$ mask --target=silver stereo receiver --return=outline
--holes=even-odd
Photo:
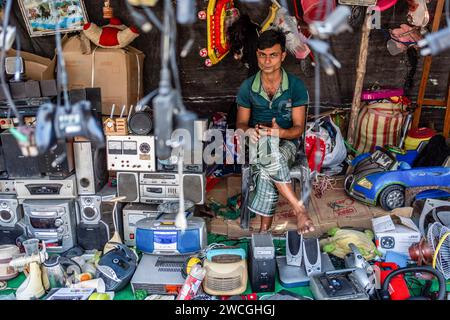
[[[33,180],[29,179],[25,180],[16,180],[17,199],[65,199],[76,198],[77,195],[76,180],[75,174],[72,175],[64,179],[59,179],[55,180],[45,179]]]
[[[156,171],[155,152],[155,140],[154,136],[106,136],[107,140],[107,169],[111,171],[132,171],[136,172],[149,171]]]
[[[124,243],[129,246],[136,246],[136,223],[141,220],[145,218],[151,218],[155,219],[162,213],[157,209],[158,205],[152,204],[128,203],[122,210],[123,217],[124,239]]]
[[[172,201],[179,198],[180,194],[180,186],[183,186],[184,195],[184,199],[193,201],[196,204],[204,204],[205,196],[205,174],[195,173],[184,173],[181,178],[178,173],[160,172],[155,172],[153,173],[141,173],[139,177],[140,183],[140,202],[143,203],[159,204],[168,201]]]
[[[23,201],[24,219],[28,236],[42,240],[46,243],[48,252],[61,253],[73,247],[77,244],[76,235],[76,218],[77,214],[74,200],[27,200]]]

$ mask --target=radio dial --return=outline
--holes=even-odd
[[[56,230],[58,234],[60,234],[64,233],[64,228],[65,227],[61,226],[56,229]]]
[[[56,227],[58,227],[62,226],[64,222],[63,221],[62,219],[56,219],[54,223]],[[60,229],[59,227],[58,230]]]
[[[7,208],[8,206],[9,205],[5,202],[2,202],[0,206],[3,208]]]

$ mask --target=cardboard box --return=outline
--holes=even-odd
[[[206,194],[207,202],[218,202],[223,205],[227,205],[227,199],[241,193],[241,176],[237,175],[229,176],[220,179],[220,181]]]
[[[333,227],[348,227],[366,229],[372,229],[371,219],[375,216],[388,214],[390,213],[377,207],[370,207],[348,196],[343,189],[343,181],[338,180],[333,190],[327,190],[319,199],[316,195],[312,194],[309,208],[309,214],[314,223],[315,231],[309,235],[318,237]],[[260,222],[260,218],[256,217],[250,220],[250,230],[244,230],[240,228],[239,219],[235,220],[228,220],[221,218],[218,220],[213,219],[211,223],[211,232],[226,235],[230,238],[248,237],[254,232],[259,230]],[[296,217],[289,202],[285,198],[280,195],[276,211],[272,225],[272,232],[276,235],[282,235],[288,230],[296,230]],[[228,197],[240,193],[240,176],[235,177],[229,177],[220,182],[207,194],[207,198],[214,197],[215,200],[225,204]],[[296,188],[299,197],[300,188]]]
[[[140,51],[130,46],[122,49],[109,49],[98,47],[93,47],[86,49],[86,43],[78,36],[74,36],[64,41],[63,46],[63,51],[68,77],[68,85],[69,89],[78,89],[92,87],[100,87],[102,98],[102,114],[108,116],[111,112],[112,104],[116,105],[114,114],[119,115],[124,104],[126,108],[125,116],[130,109],[131,105],[135,105],[143,97],[143,72],[145,55]]]
[[[409,253],[408,250],[411,245],[420,241],[421,237],[420,231],[411,219],[403,216],[393,214],[391,215],[383,216],[372,219],[372,226],[375,236],[375,241],[377,248],[383,255],[388,251],[393,251],[405,255],[409,257]]]
[[[375,215],[390,214],[378,207],[370,207],[363,203],[355,199],[348,196],[345,192],[342,179],[338,179],[333,189],[325,191],[325,192],[319,199],[313,192],[311,196],[310,207],[310,213],[317,216],[318,226],[325,232],[334,227],[349,227],[367,229],[371,229],[372,225],[371,220]]]
[[[25,66],[25,74],[27,79],[40,81],[41,80],[50,80],[55,79],[56,56],[52,59],[42,57],[25,51],[21,51],[19,55],[23,58]],[[12,57],[17,56],[16,50],[12,49],[7,52],[7,57]]]

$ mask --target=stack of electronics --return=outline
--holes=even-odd
[[[157,159],[155,152],[155,137],[151,135],[118,135],[116,131],[113,135],[107,135],[107,164],[108,170],[117,172],[117,191],[119,197],[125,197],[122,202],[152,204],[159,204],[169,201],[177,201],[180,195],[180,188],[183,188],[184,198],[191,201],[195,204],[204,204],[205,198],[205,166],[202,158],[195,154],[203,155],[203,138],[196,141],[192,157],[185,157],[182,175],[177,172],[177,157],[172,157],[164,161]],[[196,127],[201,132],[205,132],[207,122],[203,120],[197,120]],[[136,123],[133,132],[139,132]],[[202,133],[197,137],[204,137]]]
[[[145,218],[136,223],[136,248],[144,253],[140,261],[136,271],[131,280],[133,292],[137,290],[144,290],[149,294],[177,294],[185,281],[182,275],[183,266],[190,255],[197,253],[204,249],[207,244],[207,238],[206,223],[202,218],[190,216],[188,212],[187,223],[187,228],[183,231],[175,225],[175,214],[160,214],[156,217]]]

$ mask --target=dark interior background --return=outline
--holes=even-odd
[[[200,57],[198,52],[206,46],[206,21],[197,21],[194,26],[195,43],[187,58],[179,59],[179,67],[183,90],[183,96],[187,106],[201,115],[209,115],[216,111],[227,111],[233,103],[236,92],[240,84],[247,77],[247,69],[235,61],[230,54],[217,65],[210,68],[204,66],[204,58]],[[390,55],[386,47],[386,33],[389,28],[396,28],[402,23],[406,23],[407,8],[406,1],[399,0],[396,6],[382,13],[381,20],[382,30],[371,30],[365,87],[370,86],[376,82],[384,86],[403,87],[406,76],[410,69],[406,53],[395,56]],[[355,83],[360,37],[360,27],[356,27],[352,33],[340,34],[331,40],[333,53],[343,66],[333,78],[322,74],[321,103],[329,108],[339,106],[348,107],[351,102]],[[157,87],[159,80],[160,52],[160,35],[155,27],[148,34],[143,33],[131,44],[145,53],[144,86],[147,93]],[[53,57],[55,48],[55,36],[29,38],[17,0],[14,2],[12,23],[18,26],[23,50],[47,57]],[[434,57],[426,95],[433,98],[444,98],[450,66],[450,50]],[[299,62],[290,56],[285,63],[285,68],[289,71],[295,73],[305,81],[312,98],[314,94],[314,71],[306,74],[301,70]],[[107,23],[102,14],[103,0],[89,0],[84,2],[90,21],[100,25]],[[133,20],[126,7],[125,0],[111,0],[115,15],[128,25],[133,24]],[[422,112],[422,122],[434,120],[436,127],[442,127],[444,110],[432,109]],[[421,76],[423,57],[419,57],[418,66],[414,78],[414,86],[407,93],[413,100],[417,97],[418,87]],[[178,34],[178,48],[182,47],[190,34],[189,28],[179,27]],[[197,10],[204,10],[209,2],[205,0],[197,0]],[[429,3],[430,19],[430,29],[434,13],[436,1]],[[161,18],[162,1],[160,1],[154,11]],[[441,27],[445,25],[445,15],[442,16]]]

